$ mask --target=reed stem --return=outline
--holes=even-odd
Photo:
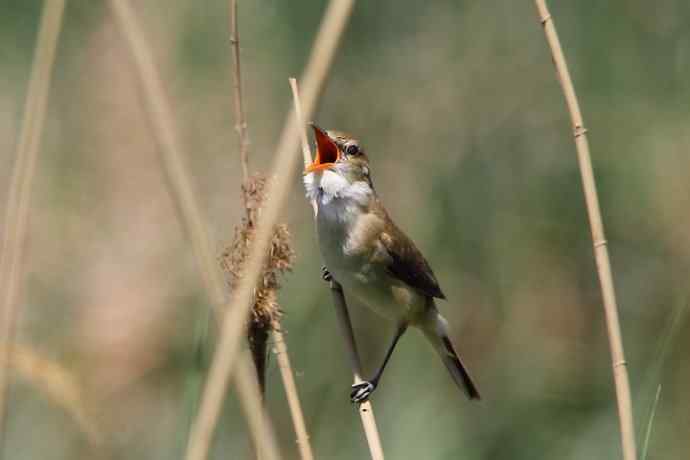
[[[361,363],[357,348],[344,292],[341,285],[332,279],[330,285],[333,302],[341,333],[344,339],[351,364],[355,384],[362,382],[361,373]],[[368,400],[358,405],[358,409],[372,460],[383,460],[384,454],[371,402]],[[300,134],[304,165],[308,166],[312,161],[312,155],[305,130],[305,123],[302,113],[298,84],[295,78],[290,78],[289,81],[292,89],[295,112],[300,128]],[[317,214],[317,202],[311,201],[315,219]]]
[[[540,20],[552,55],[558,78],[562,88],[571,120],[592,236],[594,253],[599,277],[610,347],[618,410],[623,456],[625,460],[637,460],[634,424],[629,381],[625,358],[613,280],[603,223],[592,165],[587,135],[575,90],[553,20],[544,0],[535,0]]]
[[[161,155],[170,194],[176,206],[177,215],[187,232],[202,276],[205,288],[212,304],[217,307],[218,315],[222,315],[225,289],[212,254],[211,245],[188,171],[184,164],[181,146],[177,138],[177,129],[171,107],[165,95],[161,78],[155,65],[153,57],[135,13],[128,0],[111,0],[109,4],[117,20],[117,24],[129,47],[139,79],[145,105]],[[254,439],[262,439],[261,446],[277,446],[269,421],[263,416],[263,423],[253,423],[250,412],[262,407],[260,392],[249,391],[246,387],[249,377],[245,375],[234,375],[236,383],[241,391],[240,401],[246,409],[250,430]],[[273,459],[280,459],[280,454],[276,448],[268,450]],[[204,439],[206,447],[210,445],[211,433]],[[241,365],[239,374],[247,373],[247,366]],[[222,405],[222,398],[217,408],[219,412]]]
[[[287,345],[284,339],[278,315],[274,315],[270,324],[259,325],[262,328],[271,329],[274,340],[274,348],[294,428],[301,460],[313,460],[314,456],[310,442],[293,372],[288,353]],[[244,185],[248,180],[248,143],[247,124],[243,104],[239,32],[238,21],[237,0],[230,0],[230,19],[231,41],[233,53],[234,69],[233,73],[234,79],[233,89],[236,125],[239,139],[240,162],[242,166]],[[244,202],[246,214],[250,226],[254,225],[254,214],[250,208],[245,189]],[[265,365],[265,361],[255,360],[258,375],[265,376],[265,369],[259,368]],[[265,337],[253,337],[249,340],[256,344],[261,340],[265,341]],[[250,335],[254,328],[250,327]],[[265,348],[259,347],[262,352]]]
[[[299,142],[299,128],[293,111],[287,119],[275,153],[270,176],[276,179],[268,186],[267,199],[257,221],[256,232],[245,267],[244,276],[240,281],[228,306],[222,323],[218,345],[214,354],[199,411],[191,430],[186,460],[202,460],[207,457],[210,441],[215,428],[246,326],[246,320],[252,304],[252,293],[262,270],[277,220],[286,200],[288,189],[294,179],[294,171],[297,164],[296,150]],[[305,71],[305,116],[311,116],[322,91],[343,32],[350,16],[354,0],[331,0],[324,17]]]
[[[4,428],[7,409],[7,399],[10,358],[12,354],[20,296],[20,286],[22,277],[32,189],[45,118],[51,79],[57,45],[61,29],[65,4],[65,0],[46,0],[43,6],[26,98],[20,134],[15,153],[15,163],[11,178],[1,252],[0,253],[0,439],[4,437]]]

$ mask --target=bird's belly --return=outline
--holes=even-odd
[[[394,294],[391,284],[375,274],[349,271],[336,268],[332,273],[335,278],[343,287],[346,296],[352,296],[382,316],[397,321],[404,319],[409,316],[410,310],[409,306],[399,301]]]
[[[348,254],[345,249],[347,241],[343,229],[336,225],[331,225],[327,222],[319,221],[319,238],[320,248],[327,268],[332,275],[342,286],[347,297],[353,297],[379,314],[395,321],[405,321],[412,322],[425,308],[427,300],[402,282],[390,276],[384,265],[377,263],[371,263],[367,254]]]

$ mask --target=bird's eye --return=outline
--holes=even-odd
[[[359,149],[357,145],[353,144],[351,144],[346,147],[345,152],[348,155],[355,155],[359,153]]]

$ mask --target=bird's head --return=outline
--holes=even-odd
[[[305,174],[313,173],[317,176],[323,176],[328,170],[342,177],[350,184],[362,181],[370,182],[369,177],[369,165],[368,158],[358,141],[348,134],[334,130],[327,131],[320,128],[312,123],[317,146],[315,161],[305,169]]]
[[[312,125],[315,135],[317,150],[314,162],[306,167],[304,180],[308,198],[324,204],[330,203],[334,198],[351,199],[364,206],[368,204],[374,195],[374,191],[369,170],[368,159],[358,141],[351,136],[341,132],[324,130],[313,124]]]

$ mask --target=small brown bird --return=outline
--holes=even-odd
[[[393,222],[376,194],[371,178],[368,158],[357,140],[344,133],[324,130],[312,124],[317,144],[316,160],[306,168],[304,180],[308,198],[317,202],[317,230],[321,253],[326,264],[323,271],[342,285],[346,293],[350,293],[378,313],[396,322],[397,331],[387,351],[383,362],[371,380],[353,385],[351,395],[352,402],[364,402],[375,389],[399,339],[410,325],[421,330],[437,351],[456,384],[472,399],[480,399],[478,391],[449,339],[447,323],[436,307],[435,298],[446,299],[427,261],[411,240]]]

